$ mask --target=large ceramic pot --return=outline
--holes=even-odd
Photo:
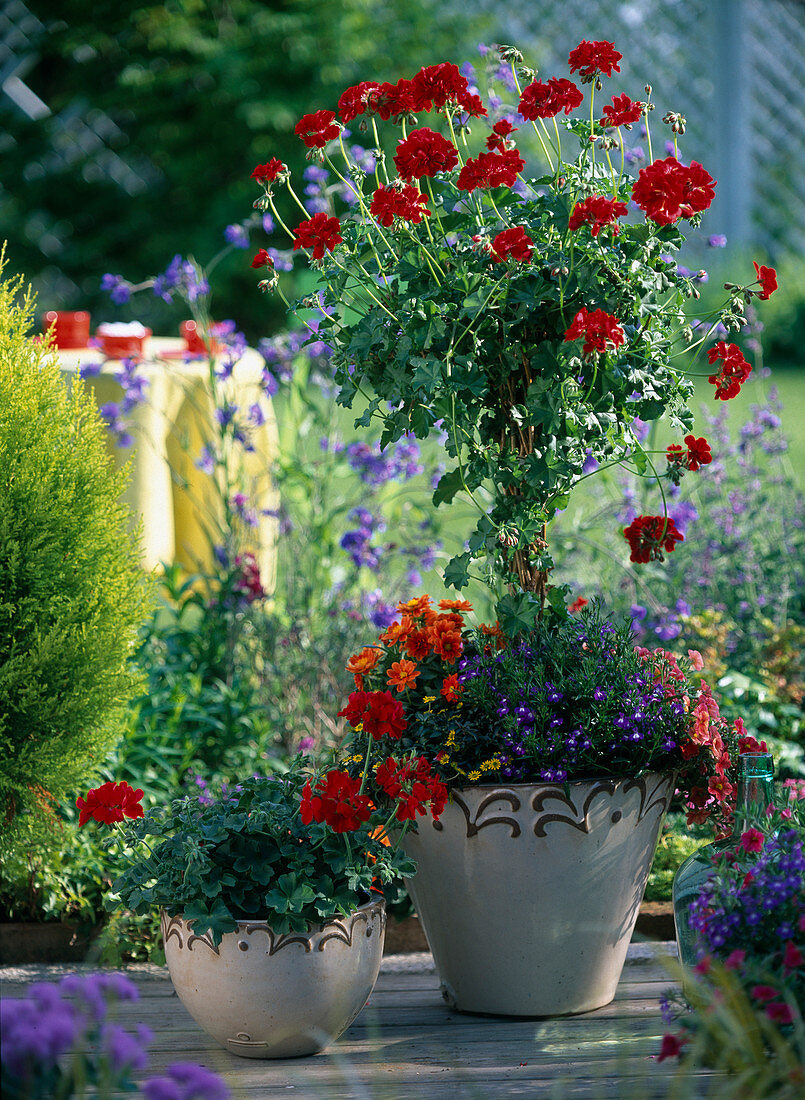
[[[241,921],[236,932],[226,933],[216,950],[209,934],[197,937],[188,923],[179,916],[162,915],[162,929],[167,965],[178,996],[200,1026],[233,1054],[253,1058],[281,1058],[314,1054],[341,1035],[361,1010],[376,982],[382,957],[386,916],[383,899],[361,906],[348,917],[317,926],[304,933],[275,934],[266,922]]]
[[[513,1016],[547,1016],[582,1012],[600,1007],[613,999],[638,913],[664,815],[674,789],[674,777],[654,774],[641,777],[569,783],[569,792],[559,784],[477,786],[454,791],[440,821],[419,823],[417,834],[407,834],[402,846],[417,862],[418,872],[408,886],[435,959],[445,1000],[458,1011]]]

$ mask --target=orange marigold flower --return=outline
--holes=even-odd
[[[468,601],[456,599],[455,600],[441,599],[438,605],[441,610],[451,610],[459,612],[468,612],[473,610],[472,605]]]
[[[402,602],[397,605],[397,610],[415,616],[422,615],[431,609],[431,601],[429,595],[425,594],[413,598],[405,602]]]
[[[392,646],[405,639],[414,629],[414,624],[412,619],[407,615],[403,615],[402,622],[396,621],[389,626],[386,631],[380,634],[379,639],[388,645]]]
[[[452,663],[460,657],[463,647],[460,631],[452,620],[450,616],[442,616],[430,625],[428,633],[435,652],[447,663]]]
[[[482,634],[488,637],[496,639],[496,645],[497,649],[501,649],[505,648],[506,640],[498,621],[493,625],[485,624],[481,624],[479,629]]]
[[[366,674],[376,667],[381,655],[381,651],[378,647],[368,646],[362,649],[359,654],[353,654],[349,659],[346,666],[346,670],[354,674]]]
[[[414,686],[416,679],[421,673],[414,662],[404,659],[400,660],[391,664],[387,674],[387,681],[390,686],[396,686],[397,691],[400,693],[409,687]]]
[[[428,656],[432,651],[432,646],[430,637],[427,629],[418,630],[414,628],[404,640],[404,647],[409,658],[415,660],[421,660]]]
[[[448,702],[456,702],[463,688],[459,682],[457,674],[453,673],[444,679],[440,692]]]

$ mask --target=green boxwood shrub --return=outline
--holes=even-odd
[[[23,293],[21,279],[4,279],[5,257],[0,253],[0,807],[6,844],[18,816],[40,811],[87,788],[121,731],[122,709],[138,690],[138,674],[130,658],[138,627],[148,612],[150,581],[139,565],[137,538],[131,532],[130,515],[120,500],[126,476],[116,471],[105,447],[105,429],[92,399],[81,384],[66,386],[50,347],[30,335],[35,307],[30,293]]]

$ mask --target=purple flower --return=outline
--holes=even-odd
[[[91,362],[89,363],[82,363],[79,368],[78,374],[83,380],[100,375],[102,368],[102,364],[99,362]]]
[[[261,224],[264,232],[269,235],[275,231],[275,224],[272,215],[268,213],[263,213],[261,220]]]
[[[189,260],[183,260],[181,256],[176,254],[164,273],[156,277],[153,282],[153,291],[156,297],[160,297],[168,303],[172,303],[174,292],[190,303],[209,293],[209,285],[204,276],[194,263]]]
[[[101,289],[109,293],[113,303],[118,304],[124,304],[130,300],[132,291],[130,285],[122,276],[114,274],[109,273],[102,275],[101,284]]]
[[[196,467],[203,472],[210,475],[214,472],[217,459],[215,454],[209,444],[205,444],[199,457],[195,462]]]
[[[136,1038],[118,1024],[107,1024],[101,1029],[100,1038],[103,1052],[108,1059],[112,1071],[118,1074],[129,1069],[144,1069],[148,1061],[147,1047],[153,1036],[151,1030],[143,1025],[138,1025]]]
[[[681,501],[672,508],[670,512],[670,517],[674,522],[681,534],[686,535],[688,526],[693,523],[699,518],[699,514],[695,506],[689,501]]]
[[[145,1081],[142,1086],[143,1094],[146,1100],[229,1100],[230,1094],[228,1087],[220,1077],[203,1067],[192,1063],[179,1062],[169,1065],[164,1076],[155,1077]]]
[[[716,248],[724,248],[727,244],[727,239],[725,235],[721,234],[714,234],[709,236],[707,244],[708,243],[709,247]]]
[[[240,249],[248,249],[250,244],[248,231],[244,225],[238,224],[232,224],[225,227],[224,236],[227,242]]]

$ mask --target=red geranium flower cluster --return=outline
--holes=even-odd
[[[337,715],[345,718],[354,729],[361,725],[364,732],[368,734],[376,741],[385,736],[395,739],[399,738],[407,727],[407,723],[402,705],[389,691],[366,692],[361,689],[351,693],[346,707]]]
[[[269,183],[277,179],[280,174],[288,172],[288,166],[276,158],[271,158],[266,164],[256,166],[250,177],[260,182]]]
[[[770,296],[778,287],[776,269],[759,264],[753,260],[753,265],[756,272],[757,280],[761,285],[761,291],[756,293],[759,300],[767,300]]]
[[[403,184],[399,186],[380,186],[374,193],[370,207],[370,211],[382,226],[388,227],[392,225],[395,217],[418,224],[422,221],[423,216],[430,216],[431,212],[427,208],[427,197],[413,185]]]
[[[496,235],[492,242],[491,253],[493,261],[497,263],[503,262],[508,258],[521,262],[530,263],[533,252],[533,242],[522,226],[515,226],[501,232]]]
[[[260,248],[253,258],[250,266],[253,268],[267,267],[272,268],[274,267],[274,261],[265,248]]]
[[[703,465],[711,463],[712,457],[709,442],[703,437],[697,438],[690,434],[684,437],[684,446],[677,444],[670,445],[667,449],[666,456],[669,466],[677,468],[682,467],[695,472]]]
[[[293,247],[294,251],[301,247],[313,249],[313,259],[321,259],[326,251],[333,251],[336,245],[344,241],[340,233],[340,221],[335,217],[330,217],[323,212],[318,212],[310,219],[300,223],[294,231],[296,236]]]
[[[309,780],[304,787],[300,810],[301,821],[306,825],[313,821],[326,823],[335,833],[342,833],[355,830],[372,815],[373,805],[369,798],[360,794],[361,780],[338,770],[332,770],[312,788]]]
[[[720,341],[708,351],[708,361],[711,366],[719,362],[721,366],[718,373],[708,376],[708,382],[716,387],[714,397],[718,400],[728,400],[738,395],[743,384],[749,376],[752,369],[751,364],[745,359],[737,345],[731,343],[727,345],[724,341]]]
[[[417,101],[416,111],[442,110],[449,101],[464,108],[467,113],[474,116],[488,114],[479,97],[469,92],[467,79],[461,75],[455,64],[445,62],[425,67],[412,78],[412,83]]]
[[[478,96],[468,91],[468,83],[454,64],[444,62],[425,67],[411,79],[400,79],[396,84],[366,81],[345,90],[339,99],[338,106],[342,121],[346,124],[367,111],[378,114],[381,119],[387,120],[394,116],[426,112],[432,109],[442,110],[449,101],[460,106],[471,116],[485,115],[487,112]]]
[[[79,826],[83,826],[90,818],[105,824],[112,824],[123,821],[125,817],[134,819],[144,817],[144,812],[141,803],[143,796],[143,789],[134,790],[125,780],[117,783],[108,782],[95,789],[88,790],[86,797],[77,797],[76,806],[79,810]]]
[[[424,757],[413,758],[398,764],[394,757],[390,757],[375,770],[375,780],[380,789],[391,798],[398,801],[395,817],[400,821],[415,821],[417,814],[424,815],[429,808],[434,820],[438,820],[446,805],[447,791],[445,784],[431,772],[431,763]]]
[[[663,561],[663,550],[670,553],[674,550],[676,542],[682,542],[684,537],[678,530],[673,520],[666,516],[651,516],[643,515],[635,518],[629,526],[625,528],[624,535],[630,546],[630,562],[646,563],[653,560]]]
[[[657,160],[641,169],[632,191],[632,199],[645,213],[646,217],[661,225],[671,224],[681,218],[689,219],[695,214],[709,208],[714,196],[715,181],[698,162],[694,161],[687,167],[679,163],[673,155],[661,160]]]
[[[493,151],[480,153],[477,157],[468,159],[459,174],[457,185],[459,189],[471,192],[477,188],[488,188],[505,186],[512,187],[516,181],[518,173],[525,167],[525,161],[516,149],[506,149],[500,152]]]
[[[575,316],[571,325],[564,335],[564,342],[571,342],[584,337],[583,354],[589,355],[595,352],[605,353],[609,344],[615,349],[624,343],[625,336],[623,330],[615,317],[600,309],[590,312],[583,306]]]
[[[600,120],[600,124],[605,127],[616,127],[622,125],[629,129],[631,125],[639,120],[642,114],[644,106],[642,102],[631,100],[627,94],[613,96],[612,103],[603,108],[604,117]]]
[[[304,115],[295,126],[295,134],[301,137],[305,145],[310,148],[322,148],[331,140],[338,137],[340,128],[335,121],[335,113],[331,111],[321,110]]]
[[[571,72],[578,71],[584,83],[590,82],[600,73],[609,77],[613,71],[620,72],[619,62],[623,55],[616,50],[613,43],[602,41],[590,41],[584,40],[569,54],[568,61]]]
[[[592,236],[596,238],[603,228],[609,225],[613,225],[613,232],[616,236],[620,229],[616,221],[617,217],[626,215],[628,211],[627,204],[602,196],[591,196],[575,204],[569,219],[569,230],[575,230],[586,224],[590,224]]]
[[[493,125],[491,134],[486,137],[486,145],[489,150],[496,150],[501,152],[511,147],[508,140],[517,129],[506,119],[501,119]]]
[[[548,82],[534,81],[523,90],[518,108],[520,114],[525,120],[533,121],[539,118],[544,119],[554,117],[562,111],[567,115],[583,102],[583,94],[573,82],[565,78],[551,78]]]
[[[393,160],[402,179],[420,179],[424,176],[431,177],[454,168],[458,162],[458,154],[455,146],[440,134],[428,128],[421,128],[410,132],[407,138],[399,143]]]

